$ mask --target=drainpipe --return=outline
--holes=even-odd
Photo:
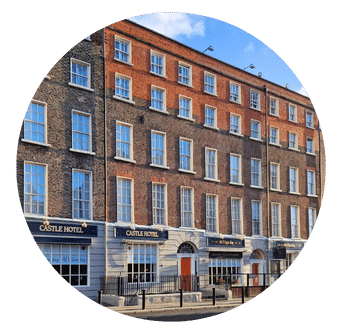
[[[103,87],[104,95],[103,93],[104,99],[104,157],[105,179],[105,231],[104,235],[105,241],[104,239],[105,255],[105,276],[104,283],[106,288],[107,284],[108,264],[108,243],[107,239],[108,233],[108,177],[107,154],[107,114],[106,91],[106,65],[105,42],[105,27],[102,30],[102,36],[103,58]]]
[[[265,130],[266,152],[266,184],[267,206],[267,213],[266,217],[267,227],[267,250],[266,255],[267,261],[267,265],[266,265],[268,274],[270,271],[270,254],[269,256],[270,250],[270,212],[269,191],[269,150],[268,129],[268,123],[267,92],[267,87],[265,86],[262,88],[264,89],[265,97]]]
[[[322,202],[323,196],[323,186],[324,188],[323,181],[323,174],[325,171],[323,170],[322,172],[322,155],[321,157],[322,151],[321,153],[322,147],[322,142],[321,144],[322,137],[320,125],[319,121],[318,123],[318,130],[319,148],[319,176],[320,188],[319,186],[320,192],[320,199],[318,207],[318,212],[319,210]]]

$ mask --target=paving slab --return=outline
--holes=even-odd
[[[124,306],[107,306],[107,308],[120,313],[129,315],[130,314],[132,315],[143,314],[160,313],[172,311],[193,311],[206,309],[210,310],[217,309],[229,309],[237,307],[242,305],[241,299],[231,300],[223,300],[216,301],[214,306],[212,300],[208,301],[195,302],[189,303],[184,303],[182,308],[179,303],[166,303],[150,304],[146,305],[145,310],[142,309],[142,305]],[[248,301],[253,298],[245,298],[245,302],[249,302]]]

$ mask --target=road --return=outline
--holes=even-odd
[[[188,311],[182,310],[176,310],[160,312],[153,312],[153,314],[128,314],[131,316],[136,317],[141,319],[157,321],[184,321],[195,320],[204,318],[216,315],[228,311],[234,307],[228,307],[226,308],[215,309],[189,310]]]

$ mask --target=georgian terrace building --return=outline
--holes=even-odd
[[[126,276],[129,282],[143,281],[154,282],[161,275],[198,275],[202,287],[217,283],[226,273],[279,273],[287,269],[303,247],[313,227],[319,210],[324,182],[322,164],[324,160],[322,141],[317,117],[309,98],[227,64],[132,22],[125,20],[107,27],[81,42],[66,54],[43,81],[30,105],[25,118],[18,148],[18,187],[26,219],[36,241],[49,261],[60,274],[80,291],[94,299],[100,287],[100,277]]]

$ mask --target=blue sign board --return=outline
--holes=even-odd
[[[133,239],[137,239],[158,240],[163,239],[167,240],[168,238],[168,231],[166,230],[162,230],[142,228],[137,228],[133,229],[129,227],[115,227],[114,230],[114,237],[121,238]]]
[[[207,246],[212,246],[231,247],[237,247],[241,248],[246,246],[245,245],[244,239],[226,238],[222,238],[208,237],[207,240]]]
[[[33,235],[64,236],[90,237],[98,237],[98,226],[88,225],[84,227],[80,224],[69,224],[55,223],[45,224],[41,222],[27,222],[28,226],[30,230]]]

